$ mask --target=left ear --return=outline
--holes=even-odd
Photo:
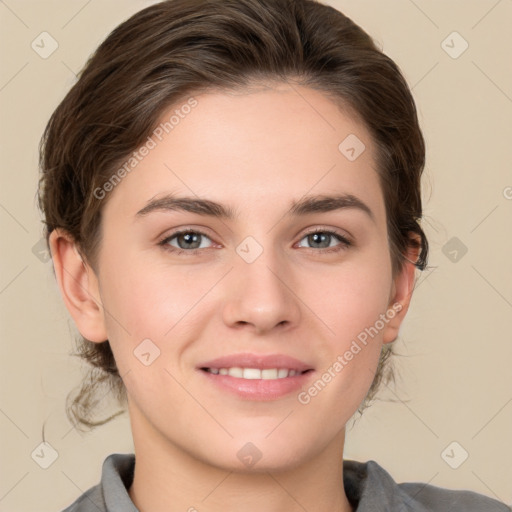
[[[407,313],[412,296],[415,282],[415,272],[416,268],[414,262],[417,261],[421,245],[417,248],[409,244],[405,257],[402,269],[394,278],[388,306],[388,311],[395,311],[393,318],[389,312],[387,315],[390,319],[384,328],[383,337],[383,343],[388,343],[392,342],[397,338],[399,329]],[[420,237],[412,232],[409,236],[421,243]]]

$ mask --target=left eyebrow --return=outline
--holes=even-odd
[[[307,196],[296,202],[294,202],[287,215],[305,215],[313,213],[328,212],[345,209],[356,209],[361,211],[368,215],[373,222],[375,222],[375,217],[371,209],[359,198],[351,194],[340,194],[331,196],[327,195]]]
[[[158,199],[151,199],[144,208],[137,212],[136,217],[143,217],[154,211],[185,211],[205,216],[209,216],[222,219],[233,220],[238,216],[235,210],[231,208],[214,201],[193,197],[178,197],[171,194],[168,194]],[[372,211],[362,200],[351,194],[341,194],[339,195],[327,195],[307,196],[293,202],[291,207],[286,214],[288,216],[304,216],[310,214],[328,212],[345,209],[357,209],[367,214],[374,223],[375,217]]]

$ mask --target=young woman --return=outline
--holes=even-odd
[[[69,408],[73,421],[93,427],[88,404],[100,384],[110,385],[129,412],[136,454],[111,454],[104,462],[101,482],[79,497],[67,512],[252,511],[506,511],[505,504],[472,492],[448,490],[424,484],[397,484],[377,462],[343,461],[345,425],[355,412],[370,401],[383,377],[386,360],[411,301],[416,269],[424,270],[429,246],[420,224],[422,213],[420,182],[426,154],[412,96],[398,67],[378,49],[363,30],[338,11],[311,0],[171,0],[146,8],[116,28],[90,59],[76,83],[50,119],[42,141],[40,200],[56,275],[63,299],[82,336],[81,353],[95,371]]]

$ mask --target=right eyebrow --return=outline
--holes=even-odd
[[[210,200],[191,197],[176,197],[170,193],[158,199],[151,199],[146,206],[137,212],[136,217],[143,217],[154,211],[185,211],[201,215],[210,216],[222,219],[233,220],[237,215],[233,209],[224,206],[219,203]]]

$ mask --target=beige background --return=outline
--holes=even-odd
[[[395,360],[401,376],[395,389],[386,389],[382,396],[393,401],[375,403],[348,432],[345,458],[379,461],[397,481],[420,481],[451,488],[466,488],[512,503],[512,270],[512,66],[512,0],[393,0],[332,0],[328,2],[343,11],[369,32],[401,67],[414,91],[427,144],[428,158],[424,182],[425,226],[431,244],[430,269],[419,275],[417,291],[396,348],[405,356]],[[64,399],[80,378],[80,365],[69,356],[74,330],[59,296],[50,262],[43,262],[32,252],[42,235],[35,199],[37,179],[37,144],[50,114],[74,82],[87,57],[116,25],[133,13],[154,2],[138,0],[62,0],[46,1],[0,0],[0,65],[1,159],[0,221],[2,242],[0,281],[1,332],[0,446],[0,510],[12,512],[55,512],[70,504],[81,493],[99,481],[102,461],[109,453],[133,451],[127,416],[83,436],[66,421]],[[43,440],[43,423],[45,440],[58,452],[58,459],[44,470],[30,456]],[[30,46],[42,31],[48,31],[60,46],[51,56],[44,60]],[[450,57],[441,44],[455,30],[470,46],[457,58]],[[445,44],[452,53],[462,49],[463,40],[451,35]],[[464,449],[470,455],[456,470],[447,465],[461,460]],[[448,458],[441,453],[455,440],[458,444]],[[462,243],[468,252],[461,257]]]

